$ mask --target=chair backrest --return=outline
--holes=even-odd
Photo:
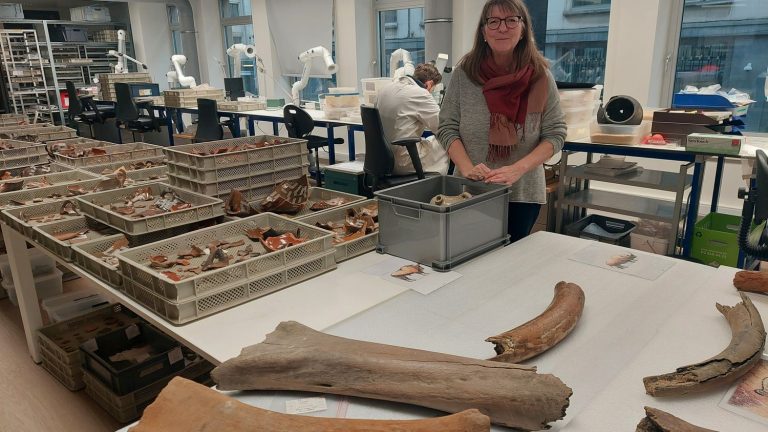
[[[199,142],[214,141],[223,139],[223,128],[220,123],[216,100],[199,98],[197,99],[198,115],[198,119],[197,128],[194,141]]]
[[[128,83],[114,83],[116,98],[115,116],[117,120],[121,122],[136,121],[139,117],[139,111],[131,95],[130,87]]]
[[[77,94],[77,89],[72,81],[66,81],[65,83],[68,96],[69,100],[69,104],[67,112],[67,115],[70,120],[74,120],[75,117],[79,115],[83,112],[83,108],[79,98]]]
[[[294,105],[289,104],[284,107],[284,121],[289,137],[294,138],[303,138],[314,130],[314,122],[311,116],[304,110]]]
[[[378,109],[370,106],[363,105],[361,108],[361,115],[365,139],[365,151],[364,168],[365,172],[372,175],[376,178],[381,178],[391,174],[394,168],[394,156],[391,148],[384,138],[383,128],[380,115]]]

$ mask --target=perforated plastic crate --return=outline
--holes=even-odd
[[[232,190],[245,190],[268,186],[273,186],[285,180],[293,179],[308,174],[308,165],[304,165],[283,169],[279,171],[270,172],[259,174],[246,174],[241,178],[209,183],[203,183],[176,177],[173,175],[168,175],[170,184],[178,187],[208,196],[226,197]]]
[[[95,255],[108,250],[116,241],[126,238],[124,234],[118,234],[101,238],[72,245],[73,261],[79,266],[108,284],[122,290],[122,277],[119,271],[119,265],[112,266]]]
[[[266,109],[267,107],[266,101],[254,100],[256,101],[222,101],[217,104],[217,109],[220,111],[241,112],[245,111],[262,110]]]
[[[164,153],[162,156],[146,158],[144,158],[138,161],[123,161],[107,164],[91,165],[79,168],[79,169],[90,172],[102,175],[107,175],[111,174],[116,170],[122,167],[124,168],[129,172],[133,171],[130,166],[137,162],[148,162],[154,164],[153,168],[165,165],[166,158]]]
[[[67,188],[71,186],[77,186],[87,191],[92,190],[101,183],[104,179],[96,179],[77,182],[75,182],[36,189],[25,190],[0,194],[0,209],[16,207],[55,201],[73,196]]]
[[[269,173],[286,169],[308,165],[308,162],[305,151],[304,153],[246,164],[210,170],[198,169],[194,167],[173,163],[168,164],[168,173],[179,178],[200,183],[213,183],[244,178],[245,177]]]
[[[11,158],[8,159],[0,158],[0,169],[6,170],[17,169],[21,170],[26,167],[36,165],[40,165],[49,163],[49,156],[46,154],[37,154]]]
[[[351,194],[334,190],[316,187],[310,187],[309,192],[308,200],[304,207],[298,213],[290,215],[289,214],[283,215],[292,218],[300,218],[304,216],[315,214],[321,214],[328,210],[312,211],[311,206],[321,201],[339,198],[343,198],[348,201],[344,205],[365,200],[365,197]],[[249,201],[254,208],[260,208],[260,202],[272,192],[271,189],[268,193],[258,198],[257,200]]]
[[[117,231],[111,228],[84,217],[33,227],[35,234],[34,236],[37,242],[51,252],[66,261],[71,262],[73,258],[71,246],[79,242],[93,240],[117,234]],[[88,230],[85,234],[86,238],[82,239],[60,240],[53,236],[58,233],[74,232]]]
[[[212,99],[218,101],[224,101],[225,97],[225,93],[223,89],[199,89],[190,88],[186,89],[167,90],[164,92],[165,102],[165,106],[169,107],[186,108],[196,107],[198,98]]]
[[[138,235],[190,224],[224,215],[223,202],[219,199],[192,192],[162,183],[150,183],[142,185],[104,192],[95,193],[79,198],[80,206],[82,212],[129,235]],[[192,204],[191,208],[140,218],[133,218],[129,215],[122,215],[105,207],[107,206],[124,201],[127,196],[131,196],[139,188],[149,188],[154,196],[158,198],[163,191],[170,190],[174,192],[186,202]]]
[[[75,170],[74,170],[57,173],[51,173],[42,175],[38,175],[8,180],[0,180],[0,184],[22,181],[23,185],[20,190],[24,190],[41,189],[38,187],[34,187],[34,183],[39,183],[45,179],[51,186],[71,184],[72,183],[102,178],[101,176],[91,173]]]
[[[124,278],[126,293],[140,303],[154,311],[172,324],[180,325],[224,310],[263,296],[316,276],[336,268],[334,250],[323,255],[309,258],[281,268],[276,268],[264,273],[256,279],[245,282],[239,282],[199,297],[195,297],[183,302],[173,302],[144,287],[128,278]]]
[[[39,226],[43,226],[49,224],[78,218],[82,216],[76,215],[59,215],[63,218],[57,221],[45,222],[38,222],[27,219],[45,215],[55,214],[59,214],[61,208],[64,203],[69,200],[77,207],[77,201],[73,199],[63,199],[55,201],[39,204],[7,209],[2,211],[2,219],[11,227],[17,231],[22,233],[28,237],[35,239],[35,233],[32,227]]]
[[[168,166],[158,166],[145,169],[127,171],[127,177],[126,186],[136,185],[161,181],[161,182],[168,181],[168,174],[167,176]],[[114,174],[109,175],[105,175],[105,177],[114,178]]]
[[[376,200],[366,200],[337,207],[315,214],[308,214],[296,219],[300,221],[314,226],[318,223],[324,223],[333,222],[336,224],[344,224],[349,209],[359,210],[363,207],[368,206],[377,202]],[[378,242],[378,230],[359,238],[334,245],[336,251],[335,258],[337,263],[376,249]]]
[[[7,172],[15,178],[22,178],[27,176],[25,170],[32,167],[43,169],[43,168],[47,169],[49,174],[71,171],[75,168],[66,165],[50,162],[46,153],[43,163],[11,167],[2,170],[3,172]],[[5,162],[12,164],[14,160],[6,160]],[[32,158],[38,160],[43,159],[43,155],[38,158]],[[0,166],[2,166],[2,161],[0,161]],[[30,158],[25,158],[23,159],[27,160]]]
[[[212,170],[255,163],[303,154],[307,153],[306,140],[265,135],[208,142],[169,147],[164,148],[168,161],[179,165],[183,165],[200,170]],[[224,153],[204,156],[194,152],[200,152],[208,153],[214,150],[230,147],[261,143],[265,141],[277,139],[286,142],[283,144],[271,145],[260,148],[246,149]]]
[[[111,142],[103,141],[85,137],[77,137],[73,138],[57,140],[53,140],[46,143],[47,148],[52,148],[61,144],[71,146],[80,149],[84,148],[101,147],[111,146],[116,144]]]
[[[8,160],[18,158],[27,158],[38,155],[47,155],[45,144],[41,143],[30,142],[7,139],[0,139],[0,145],[5,149],[0,149],[0,159]]]
[[[126,277],[167,299],[176,302],[198,296],[202,296],[234,283],[240,283],[262,277],[266,272],[333,251],[332,235],[324,230],[270,213],[266,213],[218,225],[212,228],[196,231],[143,246],[133,248],[117,254],[124,279],[124,287]],[[180,251],[189,250],[193,245],[203,249],[213,241],[233,241],[244,240],[246,245],[253,244],[254,252],[262,252],[262,255],[229,265],[223,268],[204,272],[198,275],[176,282],[160,274],[160,270],[149,267],[151,256],[162,255],[172,258]],[[252,242],[247,238],[246,229],[270,227],[278,231],[295,232],[300,229],[300,236],[308,238],[305,242],[269,253],[257,242]],[[201,263],[205,257],[191,259],[191,266]]]
[[[27,124],[29,120],[26,114],[8,113],[6,114],[0,114],[0,127],[5,127],[16,126],[20,125]]]
[[[77,136],[77,130],[64,126],[48,126],[46,127],[31,127],[20,129],[12,129],[4,128],[0,129],[0,138],[5,138],[30,142],[44,142],[61,139],[72,138]]]
[[[77,167],[83,167],[91,165],[100,165],[147,159],[163,156],[163,147],[151,144],[137,142],[124,144],[107,146],[102,149],[107,153],[102,155],[83,157],[68,157],[58,153],[54,154],[55,159],[61,163]]]

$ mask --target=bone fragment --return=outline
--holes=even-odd
[[[718,432],[716,431],[696,426],[680,419],[664,411],[649,407],[645,407],[646,417],[641,420],[637,427],[636,432]]]
[[[768,272],[750,271],[739,271],[734,275],[733,284],[738,290],[764,294],[768,294]]]

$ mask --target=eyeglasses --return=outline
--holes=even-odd
[[[522,16],[509,16],[502,19],[503,18],[494,17],[486,18],[485,25],[490,29],[495,30],[499,29],[502,22],[504,22],[507,29],[513,29],[517,27],[522,21]]]

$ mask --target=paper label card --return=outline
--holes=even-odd
[[[314,397],[310,398],[307,398],[291,400],[286,401],[286,414],[301,414],[321,411],[325,411],[327,407],[325,398],[321,397]]]
[[[720,407],[768,426],[768,356],[764,354],[759,363],[740,379],[736,381],[723,398],[719,405]]]

